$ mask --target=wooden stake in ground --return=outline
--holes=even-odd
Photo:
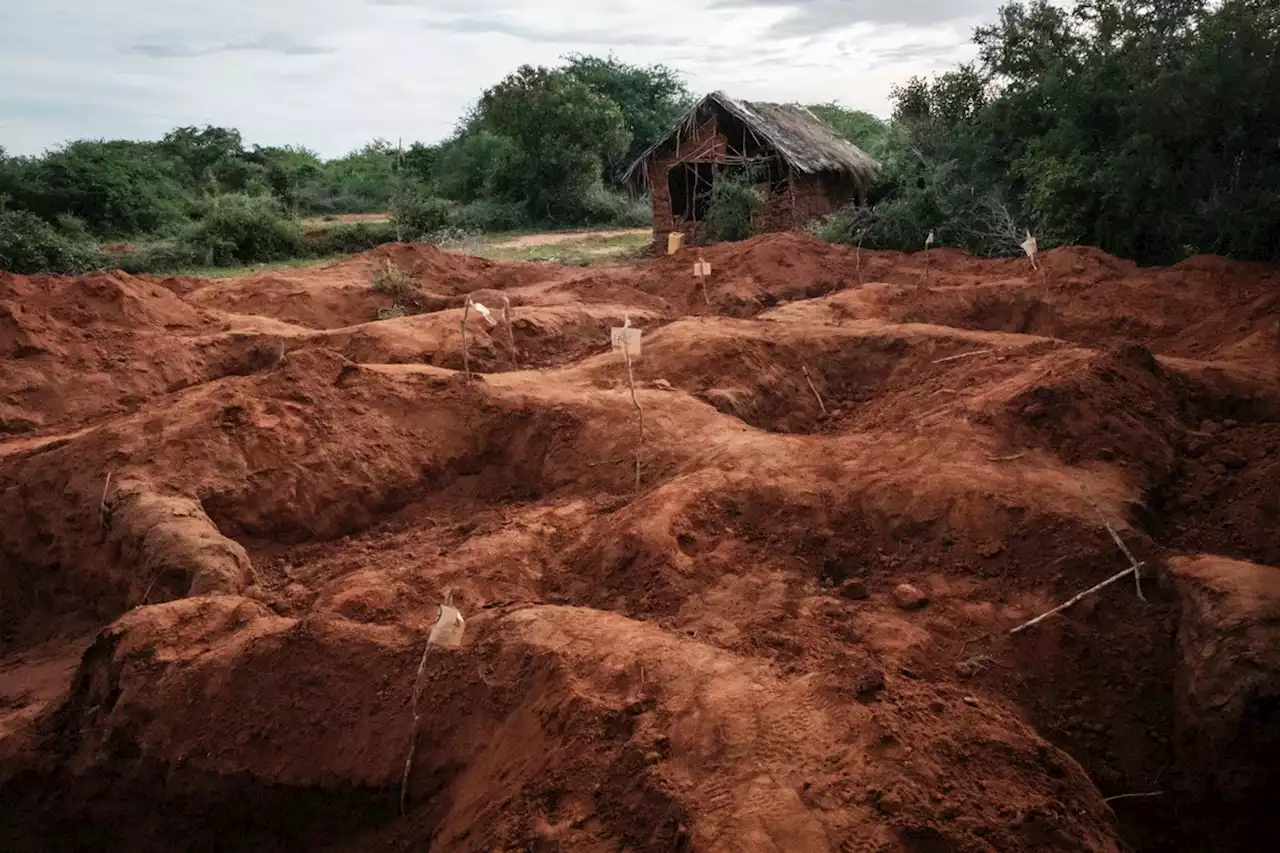
[[[105,530],[108,510],[107,501],[108,492],[112,476],[112,472],[108,472],[104,484],[103,492],[100,501],[100,528]]]
[[[635,388],[632,361],[632,346],[636,344],[636,354],[638,358],[641,335],[640,329],[631,329],[629,315],[624,315],[624,327],[612,329],[613,347],[615,351],[621,351],[625,361],[632,403],[637,413],[638,433],[635,467],[635,488],[637,495],[641,489],[642,458],[645,434],[643,409],[639,403]]]
[[[699,279],[705,303],[709,306],[711,305],[707,287],[707,279],[711,273],[711,265],[700,257],[694,266],[694,276]]]
[[[469,314],[472,301],[468,296],[464,305],[464,310],[460,324],[461,342],[464,367],[464,372],[466,380],[470,381],[472,377],[469,366],[469,361],[468,346],[466,332],[466,324]]]
[[[503,320],[507,330],[508,341],[511,352],[513,366],[518,368],[519,364],[518,353],[514,339],[514,335],[510,311],[510,302],[509,297],[503,295]]]
[[[444,605],[440,606],[437,620],[432,628],[419,663],[413,687],[412,702],[413,724],[409,748],[402,777],[402,786],[400,800],[400,810],[402,815],[406,813],[409,782],[416,745],[421,716],[419,705],[426,660],[433,645],[438,645],[447,649],[456,648],[460,646],[465,625],[460,613],[452,604],[452,593],[447,593]]]
[[[926,281],[925,282],[926,287],[930,285],[931,269],[931,248],[935,241],[935,233],[931,230],[928,235],[925,244]]]
[[[806,365],[802,365],[802,371],[810,388],[816,399],[824,416],[828,415],[828,411],[821,397],[812,380]]]
[[[857,275],[858,284],[861,286],[863,283],[861,267],[861,259],[860,254],[864,238],[866,234],[865,228],[859,235],[855,251],[855,255]]]
[[[1046,284],[1047,280],[1044,268],[1037,263],[1038,246],[1038,242],[1028,229],[1026,233],[1026,238],[1020,245],[1029,258],[1034,271],[1038,271],[1042,280],[1042,284]]]
[[[418,666],[413,689],[412,704],[413,721],[411,735],[411,740],[402,777],[402,786],[400,798],[400,814],[407,814],[407,802],[409,782],[421,716],[419,708],[419,698],[421,691],[421,684],[428,655],[431,649],[431,643],[427,642]]]

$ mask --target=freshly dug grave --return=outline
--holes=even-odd
[[[578,269],[481,261],[401,244],[324,269],[210,283],[110,276],[0,279],[6,439],[0,448],[0,843],[10,850],[394,850],[1243,851],[1275,836],[1275,715],[1280,707],[1280,554],[1280,342],[1275,271],[1201,257],[1167,270],[1143,270],[1088,249],[1049,252],[1043,278],[1022,260],[985,261],[938,249],[929,259],[830,246],[801,235],[776,235],[631,266]],[[469,619],[463,648],[429,652],[405,815],[397,807],[411,734],[414,675],[437,604],[449,598]],[[1132,576],[1015,636],[1008,631],[1126,568],[1108,524],[1142,562],[1140,596]],[[407,273],[416,302],[408,316],[374,322],[393,297],[372,289],[375,271],[389,262]],[[646,330],[632,391],[607,331],[625,318]],[[469,311],[466,381],[460,325],[467,296],[495,309],[495,326]],[[705,291],[690,273],[698,256],[714,266]]]

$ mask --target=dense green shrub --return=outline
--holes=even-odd
[[[395,224],[391,222],[361,223],[335,226],[318,234],[309,236],[308,243],[311,253],[317,256],[325,256],[339,254],[352,254],[369,250],[385,243],[397,241],[397,233]]]
[[[30,212],[0,209],[0,270],[26,274],[47,272],[71,274],[84,272],[99,267],[103,261],[94,243],[67,235]]]
[[[265,262],[293,258],[304,254],[303,232],[298,222],[286,214],[278,202],[269,197],[229,194],[213,198],[201,219],[183,232],[180,242],[191,250],[193,255],[209,265],[227,265]]]
[[[191,211],[192,197],[179,181],[174,164],[164,158],[154,143],[78,141],[38,158],[20,158],[12,162],[6,172],[4,191],[13,197],[12,206],[25,209],[51,222],[60,214],[72,214],[81,219],[94,234],[101,236],[125,236],[153,231],[184,220]]]
[[[205,257],[199,254],[193,247],[178,240],[163,240],[139,246],[134,252],[107,257],[109,264],[131,274],[145,273],[166,274],[179,272],[205,263]]]
[[[422,195],[415,193],[407,193],[403,198],[399,199],[392,213],[392,221],[405,241],[418,240],[422,235],[433,232],[445,227],[451,223],[455,210],[455,203],[446,199]]]
[[[708,236],[712,241],[733,241],[745,239],[751,235],[753,215],[762,203],[761,195],[755,186],[758,177],[752,170],[730,171],[726,170],[717,175],[713,183],[710,199],[705,219]]]
[[[463,230],[473,232],[500,232],[520,230],[530,227],[531,223],[524,205],[516,202],[504,202],[492,199],[481,199],[459,207],[453,217],[453,224]]]
[[[641,227],[649,225],[653,218],[648,196],[636,198],[623,193],[608,190],[601,186],[589,193],[584,201],[585,219],[583,224],[594,225],[612,225],[620,227]]]

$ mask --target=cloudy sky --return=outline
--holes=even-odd
[[[157,138],[173,126],[213,124],[238,127],[250,143],[307,145],[327,156],[339,155],[374,138],[435,141],[448,134],[457,118],[482,90],[521,63],[550,64],[569,52],[608,54],[632,63],[665,63],[683,72],[695,93],[719,89],[746,99],[840,103],[887,116],[889,87],[916,73],[937,72],[971,56],[969,35],[974,24],[994,18],[998,0],[215,0],[0,0],[0,146],[12,154],[37,153],[70,138]]]

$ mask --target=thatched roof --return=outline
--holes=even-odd
[[[737,118],[763,144],[775,150],[777,154],[793,171],[804,174],[830,172],[842,174],[865,189],[869,188],[880,165],[873,159],[846,139],[802,105],[739,101],[716,92],[708,95],[690,110],[669,133],[644,152],[623,175],[623,182],[645,182],[648,170],[643,167],[654,155],[695,134],[699,126],[718,112]]]

